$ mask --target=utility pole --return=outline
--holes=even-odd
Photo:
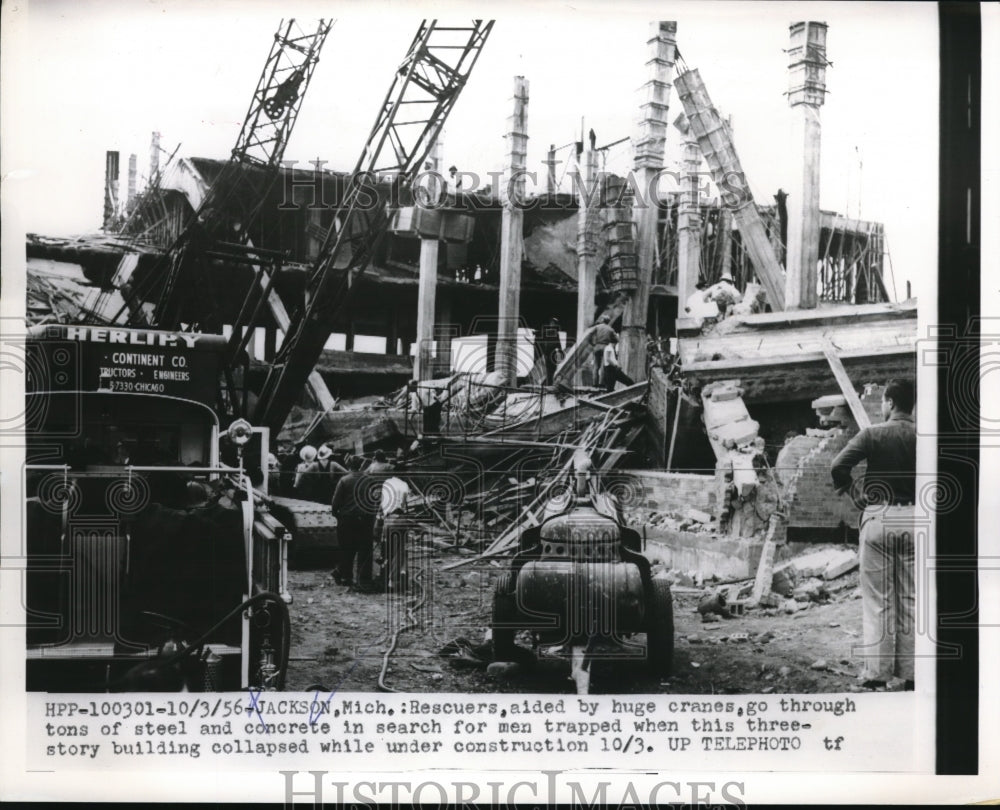
[[[495,369],[503,376],[505,385],[516,384],[517,348],[523,243],[523,219],[524,175],[526,170],[528,93],[530,84],[524,77],[518,76],[514,80],[513,113],[509,120],[503,187],[499,191],[502,208],[500,267],[499,314]]]
[[[795,22],[790,27],[788,102],[793,112],[793,165],[795,172],[788,201],[788,233],[785,298],[788,309],[817,307],[817,268],[820,232],[820,171],[821,137],[820,110],[824,102],[825,86],[827,24],[819,22]]]
[[[625,305],[622,322],[621,364],[627,374],[638,382],[646,378],[646,330],[650,292],[658,235],[658,209],[654,183],[663,167],[670,91],[676,55],[676,37],[677,25],[675,21],[661,21],[650,24],[650,33],[647,43],[647,66],[649,78],[642,89],[641,117],[635,145],[634,168],[643,199],[637,200],[634,210],[638,244],[638,284]]]

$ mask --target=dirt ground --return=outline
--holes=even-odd
[[[554,650],[538,648],[536,659],[499,678],[486,674],[491,649],[486,637],[495,578],[506,569],[506,561],[482,562],[445,572],[441,567],[463,558],[456,552],[444,551],[427,560],[422,603],[413,610],[418,598],[381,594],[361,594],[334,583],[328,571],[294,571],[289,574],[294,601],[290,608],[293,631],[287,689],[351,692],[378,691],[461,693],[494,692],[575,694],[568,658]],[[854,691],[859,662],[852,658],[852,646],[860,643],[861,608],[855,571],[831,602],[810,604],[792,615],[775,609],[755,609],[739,617],[705,623],[697,610],[699,595],[695,588],[677,589],[674,594],[675,650],[673,672],[669,679],[653,678],[640,658],[600,657],[591,666],[590,693],[627,693],[730,694],[842,692]],[[403,628],[389,657],[385,657],[399,627]],[[518,642],[527,646],[531,642],[522,635]]]

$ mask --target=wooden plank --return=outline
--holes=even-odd
[[[827,338],[822,341],[823,353],[846,399],[852,414],[858,426],[862,429],[871,425],[868,415],[843,365],[835,347]]]

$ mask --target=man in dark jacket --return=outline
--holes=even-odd
[[[833,461],[831,471],[835,488],[842,494],[852,489],[851,470],[862,461],[867,462],[861,497],[862,513],[859,542],[865,666],[860,679],[864,687],[873,688],[884,686],[893,678],[901,679],[905,689],[913,689],[915,600],[914,577],[914,526],[916,435],[912,412],[915,398],[913,384],[904,380],[892,380],[887,384],[882,401],[883,423],[865,428],[855,435]]]
[[[374,476],[361,471],[362,458],[352,457],[349,464],[349,471],[341,477],[335,489],[331,503],[332,512],[337,519],[337,533],[340,550],[340,561],[332,576],[338,584],[350,585],[354,584],[354,566],[357,561],[357,583],[360,590],[373,590],[372,574],[373,564],[373,542],[374,520],[379,504],[381,482],[375,480]]]

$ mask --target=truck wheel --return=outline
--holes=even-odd
[[[653,600],[649,608],[647,628],[647,662],[654,677],[666,677],[671,675],[674,643],[674,628],[671,590],[669,581],[662,579],[653,579]]]
[[[515,640],[516,629],[510,627],[510,623],[517,619],[516,595],[510,591],[510,574],[504,574],[498,579],[493,599],[492,616],[492,640],[494,657],[494,661],[512,661],[516,659],[516,649]],[[505,625],[498,628],[497,624]]]

